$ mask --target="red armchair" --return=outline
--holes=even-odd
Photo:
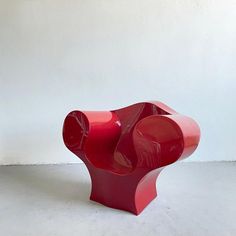
[[[63,136],[64,142],[68,149],[81,159],[86,165],[91,177],[92,187],[90,199],[110,207],[128,211],[137,215],[157,196],[156,187],[156,180],[162,169],[166,166],[190,155],[196,148],[199,142],[200,132],[198,125],[191,118],[181,115],[162,103],[158,102],[143,102],[113,111],[80,111],[76,110],[69,113],[65,119],[63,129]]]

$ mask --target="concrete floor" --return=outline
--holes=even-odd
[[[111,209],[88,200],[90,189],[90,179],[84,164],[64,165],[18,166],[0,166],[0,235],[8,236],[65,235],[73,236],[98,235],[130,235],[167,236],[182,235],[212,236],[221,235],[236,235],[236,163],[179,163],[164,169],[157,183],[159,195],[138,217],[127,212]]]

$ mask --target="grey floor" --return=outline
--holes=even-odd
[[[226,163],[181,163],[165,168],[157,182],[159,196],[138,216],[133,215],[127,212],[111,209],[88,200],[90,189],[90,181],[88,173],[83,164],[63,165],[19,166],[0,166],[0,235],[8,236],[65,235],[73,236],[96,235],[157,235],[172,235],[197,235],[201,236],[209,235],[213,236],[220,235],[236,235],[236,162]]]

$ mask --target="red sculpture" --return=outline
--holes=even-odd
[[[86,165],[91,177],[92,187],[90,199],[110,207],[128,211],[138,215],[157,195],[156,188],[156,180],[161,171],[164,167],[188,156],[195,150],[199,142],[200,132],[198,125],[190,118],[179,114],[167,106],[160,102],[143,102],[113,111],[80,111],[76,110],[69,113],[65,119],[63,130],[63,136],[64,142],[68,149],[81,159]]]

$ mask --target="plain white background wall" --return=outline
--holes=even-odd
[[[63,120],[67,113],[73,109],[98,110],[114,109],[140,101],[153,100],[160,100],[181,113],[191,116],[200,124],[202,137],[199,148],[188,160],[197,161],[236,160],[236,132],[235,125],[236,113],[235,104],[236,82],[236,1],[232,0],[118,0],[30,0],[14,0],[8,1],[0,0],[0,164],[62,163],[80,161],[63,146],[61,134]]]

